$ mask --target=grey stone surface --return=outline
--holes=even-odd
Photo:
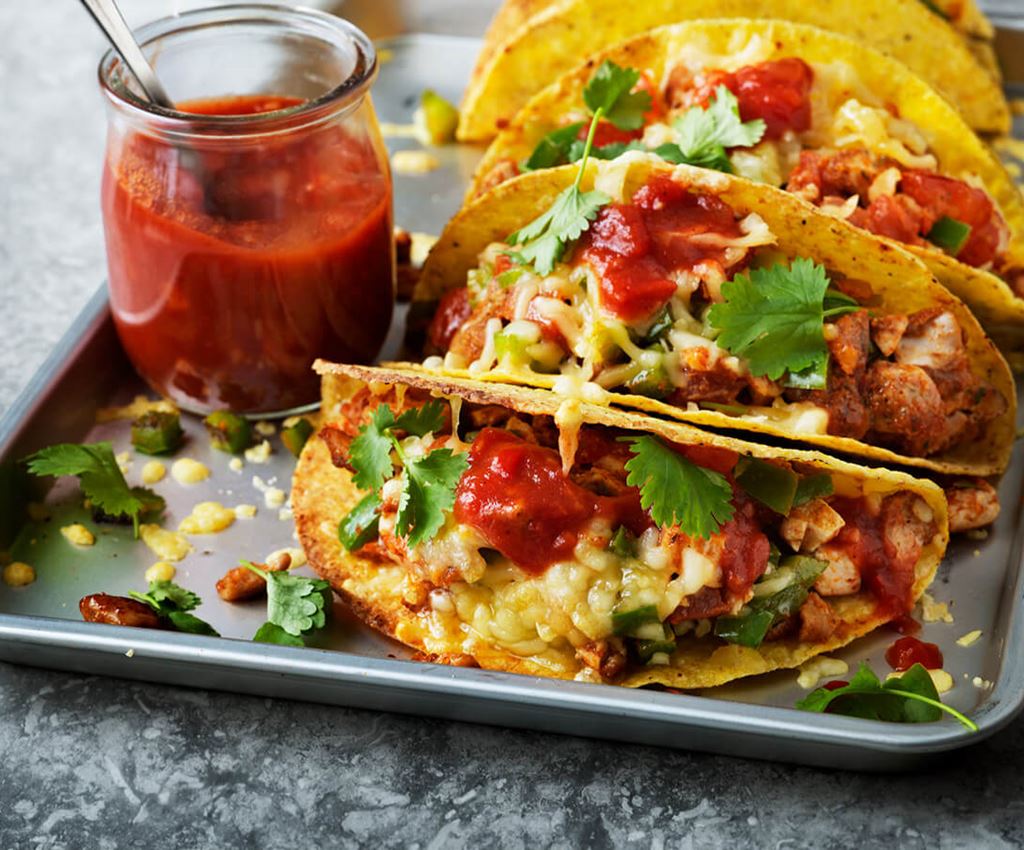
[[[1005,848],[1024,844],[1024,721],[925,774],[894,777],[856,775],[295,703],[123,682],[0,665],[0,848],[239,847],[294,848],[310,846],[735,848],[770,847]],[[0,11],[0,411],[8,406],[103,276],[103,249],[96,204],[104,118],[93,72],[102,44],[82,11],[70,0],[3,1]],[[430,6],[467,29],[478,25],[482,7],[450,1]],[[132,20],[139,21],[186,5],[159,0],[123,0]],[[385,4],[367,0],[360,4],[387,17]],[[406,8],[422,16],[427,3],[408,0]]]

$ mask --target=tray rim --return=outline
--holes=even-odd
[[[1008,570],[1001,604],[1010,606],[997,677],[985,702],[971,715],[980,729],[975,734],[949,719],[930,724],[889,724],[834,715],[810,715],[796,709],[686,694],[670,694],[415,662],[359,655],[340,650],[270,646],[238,640],[101,625],[60,618],[0,613],[0,659],[23,661],[18,649],[74,650],[95,653],[118,668],[103,674],[133,678],[129,653],[198,670],[221,668],[255,671],[288,679],[370,686],[434,696],[467,697],[490,704],[584,712],[593,719],[614,716],[675,725],[687,730],[765,737],[833,747],[870,754],[911,757],[942,753],[979,743],[1008,725],[1024,708],[1024,654],[1007,651],[1011,647],[1024,645],[1024,501],[1020,503],[1010,556],[1018,570]],[[111,323],[105,283],[96,290],[45,361],[0,420],[0,459],[10,451],[50,387],[70,364],[71,358]],[[444,716],[440,713],[382,705],[383,710]],[[61,668],[59,660],[40,658],[42,666]],[[502,720],[501,725],[531,726]]]

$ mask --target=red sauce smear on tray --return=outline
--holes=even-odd
[[[933,643],[924,642],[912,636],[905,636],[895,641],[886,651],[885,658],[893,670],[901,672],[906,671],[916,663],[920,663],[927,669],[941,669],[944,661],[942,653],[938,646]]]
[[[301,127],[248,140],[195,138],[184,152],[166,140],[131,132],[107,163],[102,188],[113,314],[123,345],[139,372],[154,386],[188,406],[207,409],[226,406],[239,411],[271,411],[310,402],[318,397],[318,378],[309,368],[315,356],[345,362],[368,362],[376,356],[388,330],[392,313],[394,272],[390,177],[370,139],[351,134],[334,122],[318,128]],[[301,99],[266,96],[241,96],[181,103],[180,110],[200,115],[250,115],[298,105]]]

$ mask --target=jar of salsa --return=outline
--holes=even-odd
[[[317,356],[345,362],[372,362],[389,330],[394,301],[394,252],[389,164],[369,94],[378,67],[373,43],[352,24],[320,12],[254,4],[207,9],[163,19],[136,32],[177,110],[167,110],[148,103],[115,53],[105,55],[98,72],[108,105],[108,138],[102,193],[111,307],[118,334],[133,365],[153,388],[195,413],[225,408],[246,414],[292,411],[318,399],[318,380],[309,367]]]

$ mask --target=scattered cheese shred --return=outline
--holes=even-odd
[[[147,582],[162,581],[172,581],[176,574],[176,568],[170,562],[161,560],[155,563],[148,568],[144,574],[144,578]]]
[[[193,548],[183,534],[164,529],[155,524],[141,524],[140,529],[140,536],[144,543],[162,560],[175,561],[180,561],[190,553]]]
[[[425,174],[435,170],[441,165],[437,157],[427,151],[417,150],[403,150],[394,152],[391,159],[392,168],[397,173],[407,175],[416,175]]]
[[[199,483],[207,479],[210,475],[209,469],[202,463],[190,458],[182,458],[175,461],[171,469],[171,475],[179,484],[188,485]]]
[[[245,450],[244,454],[245,460],[252,463],[263,464],[268,462],[273,449],[268,441],[264,439],[261,443]]]
[[[200,502],[194,506],[190,515],[185,517],[179,525],[179,531],[188,534],[214,534],[225,530],[232,525],[236,517],[235,511],[224,506],[218,502],[212,501]]]
[[[956,642],[960,647],[970,647],[978,641],[982,634],[982,630],[973,630],[958,638]]]
[[[36,578],[35,569],[28,564],[23,562],[15,561],[4,567],[2,575],[4,583],[12,587],[19,587],[26,586],[33,583]]]
[[[80,523],[76,523],[60,528],[61,534],[71,543],[77,546],[88,547],[95,544],[95,536],[87,527]]]
[[[157,460],[150,460],[144,464],[140,473],[142,483],[148,485],[156,483],[162,480],[166,474],[166,468],[164,464]]]
[[[257,506],[252,504],[241,504],[236,506],[234,510],[236,517],[240,519],[249,519],[255,517],[257,512]]]
[[[137,395],[130,404],[119,407],[110,407],[98,409],[95,420],[100,423],[118,420],[133,420],[147,412],[153,411],[174,413],[179,411],[174,403],[167,399],[152,400],[142,395]]]
[[[947,603],[937,602],[928,592],[922,594],[920,602],[922,611],[922,617],[926,623],[941,622],[951,624],[955,621],[949,610]]]
[[[849,666],[846,661],[825,656],[821,656],[811,659],[800,666],[797,681],[800,687],[809,690],[815,688],[821,679],[846,674],[849,670]]]

